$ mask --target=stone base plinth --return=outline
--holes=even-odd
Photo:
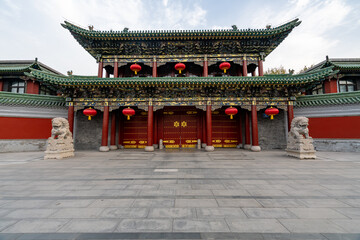
[[[208,145],[205,143],[201,143],[201,147],[204,148]]]
[[[316,154],[315,156],[316,151],[299,151],[286,149],[287,155],[290,156],[295,157],[301,159],[316,159]]]
[[[209,151],[214,151],[214,146],[206,146],[205,149],[205,151],[211,152]]]
[[[49,159],[61,159],[69,157],[73,157],[74,155],[74,151],[72,150],[73,151],[69,150],[71,151],[45,151],[45,153],[44,160]]]
[[[110,150],[108,146],[101,146],[99,149],[100,152],[108,152]]]
[[[145,146],[145,151],[148,152],[153,152],[154,150],[154,146]]]
[[[237,149],[242,149],[243,147],[243,145],[242,144],[238,144],[237,147]]]
[[[117,150],[119,148],[115,145],[110,145],[109,149],[112,150]]]
[[[247,144],[245,144],[244,147],[245,150],[250,150],[251,149],[251,145]]]
[[[259,146],[251,146],[251,151],[258,152],[262,151],[261,150],[261,147]]]
[[[158,149],[159,148],[159,144],[153,144],[154,149]]]

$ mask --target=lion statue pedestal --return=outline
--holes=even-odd
[[[286,151],[288,156],[291,156],[296,157],[302,159],[315,159],[316,157],[314,148],[313,143],[313,139],[309,136],[308,125],[309,119],[305,117],[297,117],[292,120],[291,127],[291,129],[288,135],[287,147]]]
[[[60,159],[74,156],[74,151],[73,140],[72,135],[69,129],[69,125],[67,120],[64,118],[55,118],[53,119],[52,120],[52,125],[51,136],[47,141],[47,147],[45,153],[44,159]]]

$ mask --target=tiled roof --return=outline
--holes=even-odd
[[[280,34],[284,32],[292,29],[301,23],[298,18],[291,21],[280,26],[274,28],[264,29],[243,29],[235,30],[231,29],[213,30],[160,30],[138,31],[104,31],[88,30],[75,25],[71,23],[66,21],[61,25],[68,30],[73,33],[81,35],[88,38],[94,38],[99,39],[104,38],[114,40],[154,40],[159,39],[164,40],[168,39],[170,40],[174,40],[186,38],[205,39],[224,39],[229,37],[233,38],[234,37],[254,37],[261,38],[265,36]]]
[[[68,76],[61,76],[36,70],[33,70],[29,73],[25,74],[29,76],[41,81],[54,85],[67,86],[71,87],[80,86],[123,86],[127,87],[138,86],[171,86],[175,85],[186,86],[207,86],[248,85],[258,86],[275,85],[298,85],[310,83],[323,80],[327,77],[336,73],[331,67],[308,73],[293,75],[286,74],[282,75],[273,75],[250,77],[237,76],[225,77],[158,77],[154,78],[150,77],[146,78],[139,77],[121,78],[99,78],[95,76],[78,76],[74,75]]]
[[[37,61],[37,59],[33,60],[1,60],[0,63],[0,73],[10,73],[19,72],[17,73],[26,72],[30,72],[30,69],[38,69],[47,72],[62,75],[61,73],[53,69],[42,63]]]
[[[65,98],[56,96],[43,95],[29,94],[24,94],[5,92],[0,92],[0,107],[1,105],[12,106],[28,106],[37,107],[58,108],[64,108],[65,106]]]
[[[335,69],[344,71],[355,70],[360,70],[360,58],[327,58],[327,59],[306,70],[306,72],[310,72],[316,70],[326,67],[333,66],[334,68]]]
[[[316,95],[309,95],[297,97],[296,103],[296,107],[320,106],[327,105],[332,105],[353,104],[360,104],[360,91],[353,91],[355,92],[337,93],[328,94]]]

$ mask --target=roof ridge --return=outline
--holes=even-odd
[[[246,32],[263,32],[261,31],[269,32],[278,30],[289,26],[294,25],[294,27],[298,26],[301,22],[298,18],[294,18],[296,19],[287,22],[281,25],[274,28],[268,28],[250,29],[252,28],[244,29],[239,29],[235,30],[230,28],[228,29],[212,29],[190,30],[192,29],[186,30],[170,30],[172,29],[166,30],[131,30],[127,31],[121,30],[117,30],[115,31],[111,30],[105,31],[107,30],[89,30],[83,27],[81,27],[75,24],[65,20],[61,25],[62,26],[67,29],[70,30],[69,28],[74,28],[87,33],[101,33],[124,34],[141,34],[174,33],[209,33],[214,32],[218,33],[225,32],[239,33]]]

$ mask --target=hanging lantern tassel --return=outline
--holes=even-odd
[[[138,72],[142,69],[140,65],[136,64],[132,64],[130,67],[131,70],[134,71],[135,75],[137,75],[137,71]]]
[[[271,107],[265,110],[265,114],[269,116],[270,116],[270,120],[273,120],[274,119],[274,115],[276,115],[280,112],[279,111],[277,108],[273,108],[271,105]]]
[[[127,116],[127,120],[130,120],[130,117],[134,115],[135,115],[135,110],[129,107],[124,109],[122,110],[124,111],[122,111],[125,116]]]
[[[219,66],[220,69],[224,71],[225,74],[226,72],[226,70],[230,68],[231,64],[228,62],[222,62]]]
[[[181,63],[177,63],[175,66],[175,70],[178,70],[179,72],[180,75],[182,73],[180,72],[186,68],[185,64]]]
[[[88,116],[88,120],[90,121],[92,119],[90,118],[94,116],[98,113],[97,112],[96,110],[91,108],[91,107],[88,108],[83,110],[83,114],[86,116]]]
[[[230,119],[233,119],[233,115],[236,115],[238,112],[237,108],[234,108],[231,106],[225,110],[225,114],[230,115]]]

